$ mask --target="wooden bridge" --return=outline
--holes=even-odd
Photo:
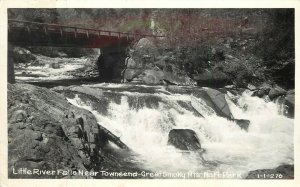
[[[160,36],[144,34],[119,32],[97,29],[54,24],[8,19],[8,82],[12,83],[15,82],[14,67],[12,48],[12,45],[23,46],[40,46],[63,47],[97,48],[101,49],[101,59],[100,66],[102,66],[100,74],[105,77],[113,77],[121,72],[111,73],[112,66],[120,61],[124,61],[125,48],[134,41],[144,37],[151,37],[160,38],[166,36]],[[104,66],[103,63],[109,64]],[[107,59],[115,59],[112,61]],[[102,68],[109,66],[109,68]],[[113,75],[106,75],[111,74]]]
[[[8,41],[10,44],[22,46],[41,46],[64,47],[70,47],[93,48],[101,48],[117,46],[126,46],[136,39],[147,37],[153,37],[158,38],[166,36],[149,35],[145,34],[129,33],[87,28],[77,27],[64,25],[54,24],[35,22],[16,20],[12,19],[8,19]]]

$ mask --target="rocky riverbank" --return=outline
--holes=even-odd
[[[69,173],[65,175],[40,175],[16,174],[16,171],[21,168],[26,168],[29,170],[37,169],[51,171],[63,170],[66,171],[90,171],[108,170],[112,168],[116,171],[125,170],[123,171],[139,170],[133,163],[129,164],[124,160],[115,158],[116,154],[106,147],[108,139],[104,132],[100,127],[95,118],[89,111],[73,106],[61,95],[53,91],[47,89],[26,84],[8,84],[8,134],[9,178],[88,178],[93,177],[88,175],[84,176],[77,175],[73,176]],[[93,176],[103,178],[101,176]]]

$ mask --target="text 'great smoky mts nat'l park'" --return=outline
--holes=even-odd
[[[295,42],[294,9],[21,9],[9,8],[8,13],[8,83],[7,87],[8,135],[8,178],[55,179],[65,178],[70,179],[84,178],[89,179],[279,179],[294,179],[294,141],[295,69]]]

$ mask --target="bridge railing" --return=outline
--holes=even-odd
[[[63,36],[65,32],[73,32],[75,37],[79,34],[80,34],[84,33],[88,39],[90,35],[91,34],[98,35],[99,38],[101,35],[114,36],[115,36],[119,38],[124,37],[128,39],[133,38],[152,37],[159,38],[163,38],[167,36],[162,36],[146,34],[133,33],[123,32],[112,31],[99,29],[88,28],[80,27],[65,25],[54,24],[37,22],[28,21],[12,19],[8,19],[8,29],[21,28],[25,29],[28,33],[30,33],[34,31],[41,31],[45,33],[46,35],[50,32],[56,32],[60,33],[61,36]]]

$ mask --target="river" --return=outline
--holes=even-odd
[[[145,169],[156,172],[164,171],[171,172],[202,172],[209,171],[240,173],[244,175],[251,170],[276,167],[281,164],[293,164],[294,160],[293,153],[293,120],[284,116],[281,112],[279,104],[271,102],[252,96],[250,91],[246,91],[237,98],[229,92],[226,96],[228,104],[234,118],[241,119],[248,119],[251,123],[247,131],[243,130],[233,122],[218,116],[214,110],[207,105],[204,100],[191,94],[168,92],[164,86],[129,85],[123,84],[103,84],[84,85],[80,86],[87,90],[90,96],[95,96],[97,100],[89,99],[86,94],[82,94],[75,90],[67,99],[72,104],[90,111],[95,115],[99,123],[117,136],[129,147],[140,155],[134,158],[138,163],[142,164]],[[168,134],[171,129],[191,129],[195,131],[200,140],[204,153],[192,152],[188,153],[177,149],[168,143]],[[181,87],[180,90],[190,89],[195,90],[200,88]],[[236,104],[232,100],[237,99]]]
[[[189,86],[137,85],[133,84],[91,83],[74,86],[55,87],[55,90],[65,95],[68,101],[74,105],[91,111],[101,125],[108,129],[137,154],[131,157],[131,161],[137,163],[147,171],[158,172],[200,172],[223,172],[239,174],[244,177],[250,170],[274,168],[282,164],[294,164],[294,145],[293,141],[294,127],[294,119],[285,117],[280,103],[271,102],[268,98],[251,97],[252,92],[247,90],[237,96],[227,91],[225,97],[231,112],[234,118],[250,120],[250,125],[247,131],[240,128],[236,123],[218,115],[215,109],[206,104],[206,100],[194,94],[201,90],[210,89]],[[194,130],[200,141],[203,152],[181,151],[168,144],[168,134],[171,129],[189,129]],[[120,149],[110,141],[111,148]],[[220,178],[237,178],[234,176],[220,176]],[[27,79],[23,76],[21,81]],[[40,79],[45,80],[45,75]],[[35,81],[40,80],[35,76]]]

